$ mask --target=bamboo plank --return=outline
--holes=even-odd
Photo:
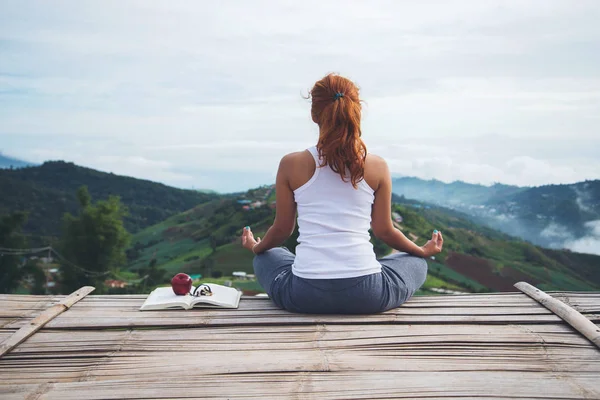
[[[559,322],[560,318],[552,313],[539,311],[496,314],[491,315],[476,312],[460,314],[448,312],[440,309],[437,314],[422,314],[420,310],[409,312],[398,309],[383,313],[370,315],[324,315],[294,314],[279,310],[244,312],[235,310],[196,309],[187,311],[181,310],[139,312],[134,308],[107,312],[72,310],[68,315],[64,315],[50,322],[47,328],[58,329],[90,329],[144,327],[161,326],[165,327],[182,326],[195,327],[217,325],[266,325],[299,324],[354,324],[361,325],[375,323],[408,324],[429,323],[448,324],[446,323],[523,324],[554,323]]]
[[[39,302],[41,298],[46,298],[52,301],[59,301],[66,296],[60,295],[31,295],[9,294],[0,294],[0,302],[9,301],[18,303],[31,302]]]
[[[0,302],[0,328],[6,327],[10,324],[13,329],[17,325],[22,325],[33,318],[37,316],[52,304],[54,296],[21,296],[17,295],[15,299],[6,299]]]
[[[290,373],[300,372],[309,373],[362,372],[429,372],[450,373],[458,371],[469,372],[474,375],[483,371],[496,371],[522,373],[526,372],[564,374],[575,373],[582,375],[599,375],[599,369],[585,368],[586,362],[572,362],[554,365],[537,354],[507,354],[503,357],[469,357],[459,354],[452,354],[446,357],[406,355],[400,356],[393,353],[382,354],[379,358],[372,355],[353,355],[346,352],[319,352],[315,350],[309,350],[292,354],[288,352],[275,352],[271,355],[266,352],[220,353],[221,361],[217,360],[208,353],[195,353],[194,356],[177,354],[177,363],[164,361],[167,355],[153,356],[143,359],[125,354],[109,361],[101,360],[92,361],[75,359],[70,361],[61,369],[52,368],[52,364],[31,365],[23,364],[19,366],[20,371],[13,370],[12,376],[3,373],[3,379],[7,379],[13,386],[30,383],[91,381],[102,382],[124,379],[143,382],[150,377],[158,377],[162,380],[177,381],[181,376],[182,371],[187,371],[186,376],[198,379],[212,375],[241,375],[254,373],[269,374],[281,372]],[[515,358],[523,359],[520,363],[510,362]],[[453,368],[447,364],[455,362],[457,366]],[[33,379],[27,379],[25,375],[31,375]]]
[[[595,347],[571,329],[563,326],[536,332],[516,326],[490,327],[453,325],[447,326],[397,326],[384,325],[366,326],[359,331],[349,326],[333,326],[293,327],[274,331],[268,327],[223,328],[126,331],[48,331],[39,333],[0,362],[0,382],[9,381],[13,384],[32,382],[88,380],[110,380],[125,376],[143,379],[147,374],[176,380],[183,369],[199,376],[214,374],[239,374],[259,371],[263,373],[282,371],[372,371],[476,371],[480,370],[578,372],[600,374],[600,364]]]
[[[0,330],[0,341],[4,341],[4,340],[12,335],[15,331],[15,330],[10,329],[12,330]]]
[[[462,307],[466,306],[473,307],[520,306],[525,306],[538,307],[538,302],[521,293],[508,296],[485,295],[464,297],[460,295],[452,296],[422,296],[414,297],[400,307],[402,308],[420,307]],[[130,295],[126,298],[119,296],[87,296],[85,304],[78,304],[78,307],[95,307],[99,304],[106,308],[115,307],[119,307],[123,305],[138,306],[142,304],[146,297],[145,295],[137,296]],[[243,296],[240,305],[240,310],[247,309],[276,309],[275,305],[268,299]],[[570,296],[570,300],[579,302],[583,304],[600,305],[600,299],[593,298],[589,296],[585,297],[576,297]]]
[[[586,337],[600,349],[600,328],[593,323],[579,312],[560,301],[552,297],[531,285],[525,282],[517,282],[514,286],[525,293],[556,314],[561,318]]]
[[[30,322],[28,326],[24,326],[0,344],[0,358],[40,329],[48,322],[58,315],[69,309],[74,304],[79,301],[89,293],[95,289],[94,287],[86,286],[77,290],[57,304],[46,310]]]
[[[204,343],[210,340],[221,341],[225,343],[237,342],[239,336],[244,341],[254,342],[265,334],[274,335],[283,338],[289,337],[296,341],[298,335],[308,335],[312,339],[317,332],[324,338],[334,335],[347,339],[394,336],[398,337],[417,338],[424,335],[437,336],[443,337],[449,335],[471,335],[480,336],[487,340],[491,340],[488,336],[492,334],[509,333],[527,335],[555,335],[562,338],[567,337],[589,346],[588,341],[580,336],[573,328],[562,323],[528,327],[517,325],[475,325],[457,324],[405,325],[371,324],[358,327],[354,325],[284,325],[271,327],[257,326],[239,326],[161,329],[134,330],[134,337],[148,335],[149,341],[156,337],[156,342],[170,337],[174,340],[183,340],[189,336]],[[60,346],[60,342],[66,340],[70,343],[85,343],[90,340],[107,339],[111,338],[115,335],[122,335],[125,330],[52,330],[46,329],[41,331],[22,346],[14,351],[18,352],[35,344],[51,343],[51,346]]]
[[[86,316],[90,314],[104,314],[108,316],[116,314],[132,314],[142,317],[149,316],[160,313],[164,314],[199,313],[206,315],[217,315],[237,317],[251,316],[258,314],[280,315],[284,316],[297,315],[284,310],[276,309],[254,309],[240,308],[235,310],[229,309],[202,308],[200,307],[193,310],[172,309],[168,310],[147,311],[140,313],[139,308],[133,307],[113,307],[109,308],[97,307],[81,307],[73,308],[71,315],[76,315]],[[537,305],[534,307],[506,307],[502,306],[490,307],[471,307],[467,306],[461,307],[432,307],[416,308],[400,307],[377,315],[449,315],[447,316],[457,315],[553,315],[552,311]]]
[[[579,297],[562,295],[558,296],[552,296],[573,308],[579,312],[583,314],[590,313],[600,313],[600,299],[596,298],[587,297],[583,298]]]
[[[161,399],[165,398],[180,399],[186,398],[273,399],[340,399],[345,398],[368,399],[446,399],[469,398],[504,399],[594,399],[600,396],[597,377],[566,374],[523,372],[502,373],[493,371],[441,373],[437,372],[349,372],[327,373],[255,373],[243,375],[218,375],[200,378],[183,375],[174,382],[150,376],[143,379],[117,379],[101,382],[88,381],[67,383],[59,382],[45,385],[25,384],[0,393],[4,399],[20,399],[33,392],[47,400],[96,399]]]
[[[381,346],[399,343],[403,345],[449,343],[457,345],[479,343],[483,346],[509,343],[532,345],[538,344],[583,347],[589,347],[589,342],[571,330],[532,330],[513,325],[501,326],[436,325],[426,326],[415,325],[411,326],[373,325],[357,330],[351,326],[329,325],[331,326],[292,326],[277,330],[266,327],[239,328],[235,327],[192,329],[181,328],[169,330],[111,331],[41,331],[32,339],[15,350],[13,354],[66,352],[107,347],[117,347],[122,351],[134,351],[140,349],[150,349],[158,351],[177,351],[181,343],[193,344],[193,351],[241,349],[274,349],[301,348],[312,347],[317,338],[322,345],[345,348],[356,348],[363,345]],[[126,338],[126,343],[120,343]]]

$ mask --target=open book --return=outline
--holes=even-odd
[[[175,308],[179,308],[190,309],[196,307],[231,308],[237,308],[242,293],[236,289],[216,284],[211,283],[205,285],[209,286],[213,294],[209,296],[176,295],[173,291],[171,287],[161,287],[153,290],[140,308],[141,311],[154,310],[161,310]],[[192,287],[191,292],[193,293],[196,288]]]

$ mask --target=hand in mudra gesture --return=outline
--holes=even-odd
[[[251,231],[249,226],[247,226],[243,228],[242,238],[241,236],[241,238],[242,246],[247,249],[253,252],[254,253],[253,247],[256,245],[261,241],[260,237],[254,238],[253,234]]]
[[[436,254],[441,253],[443,245],[443,240],[442,233],[436,230],[432,233],[432,237],[422,248],[424,253],[424,257],[429,257]]]

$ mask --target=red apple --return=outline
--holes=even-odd
[[[177,295],[184,295],[189,294],[192,286],[192,280],[190,276],[184,273],[178,273],[172,278],[171,283],[173,291]]]

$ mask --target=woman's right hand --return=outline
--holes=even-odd
[[[243,228],[243,230],[241,239],[242,245],[243,247],[251,251],[255,254],[254,250],[254,246],[256,246],[261,240],[259,236],[255,239],[253,234],[249,226],[247,226]]]
[[[430,257],[441,252],[443,245],[443,238],[441,232],[435,230],[432,234],[432,238],[423,246],[421,247],[423,251],[425,258]]]

